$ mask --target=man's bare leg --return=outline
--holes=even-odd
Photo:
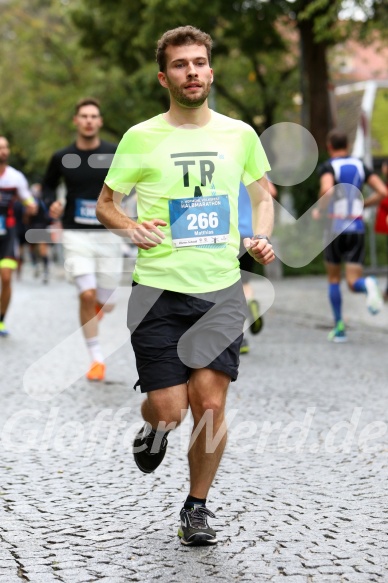
[[[88,380],[95,381],[102,381],[105,377],[105,368],[104,359],[98,336],[98,318],[96,312],[96,289],[89,289],[80,293],[80,320],[84,337],[89,353],[91,361],[91,366],[86,376]]]
[[[12,269],[8,268],[0,268],[1,282],[0,305],[1,314],[5,316],[10,302],[11,296]]]
[[[217,535],[215,530],[208,525],[207,518],[216,516],[206,507],[206,499],[220,463],[227,439],[227,429],[224,415],[227,391],[230,381],[229,376],[221,372],[208,369],[199,369],[192,372],[188,385],[188,397],[194,420],[194,425],[189,450],[190,486],[190,493],[185,502],[180,514],[181,524],[177,534],[185,546],[212,545],[217,544]]]
[[[133,452],[135,461],[139,469],[144,473],[151,473],[158,467],[163,460],[167,446],[167,436],[168,432],[174,429],[180,424],[187,412],[188,406],[187,383],[152,391],[147,394],[147,398],[142,404],[141,411],[144,419],[147,425],[137,435],[135,439]]]
[[[200,369],[193,371],[188,384],[188,397],[194,420],[192,439],[188,456],[190,471],[190,495],[200,499],[206,499],[209,490],[218,469],[227,440],[227,429],[225,421],[225,408],[227,391],[231,378],[224,373],[208,369]],[[199,432],[195,431],[205,415],[206,422]],[[208,440],[206,434],[212,425],[212,431]]]
[[[163,425],[167,426],[174,423],[178,426],[186,414],[188,407],[187,383],[166,388],[148,392],[147,397],[143,402],[141,408],[143,419],[151,425],[153,429],[157,430],[158,428],[162,429]]]
[[[96,303],[96,289],[90,289],[81,293],[79,297],[80,299],[80,321],[82,326],[85,339],[96,337],[98,334],[98,326],[95,307]]]

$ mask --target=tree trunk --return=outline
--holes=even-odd
[[[305,117],[308,121],[309,129],[316,141],[320,152],[326,151],[326,136],[332,125],[329,95],[329,80],[327,60],[327,47],[325,43],[317,43],[314,38],[313,21],[309,20],[303,20],[298,23],[301,39],[302,87],[304,88],[303,103],[303,107],[305,107]]]

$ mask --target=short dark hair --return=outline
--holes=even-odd
[[[93,105],[98,108],[98,109],[101,114],[101,109],[99,100],[95,98],[91,97],[87,97],[79,100],[75,106],[75,115],[77,115],[80,109],[81,108],[88,105]]]
[[[347,149],[348,145],[348,139],[346,134],[344,131],[337,129],[333,129],[328,133],[327,138],[327,142],[334,150],[338,150]]]
[[[164,72],[166,68],[166,50],[168,46],[179,46],[195,44],[202,45],[206,47],[209,65],[211,61],[211,54],[213,42],[210,35],[193,26],[187,25],[166,31],[159,40],[157,44],[156,55],[156,60],[159,66],[160,71]]]

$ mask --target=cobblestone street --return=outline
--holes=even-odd
[[[255,337],[246,334],[252,350],[241,358],[240,376],[230,389],[228,400],[229,442],[207,505],[217,516],[211,523],[219,533],[217,547],[184,548],[177,537],[179,511],[188,492],[187,449],[192,420],[188,419],[170,437],[165,461],[153,475],[141,475],[132,458],[131,447],[134,434],[141,425],[140,408],[142,397],[131,389],[137,378],[126,322],[126,305],[131,286],[120,287],[118,306],[101,321],[102,345],[107,357],[107,378],[102,384],[85,381],[88,357],[78,326],[76,289],[64,281],[60,270],[45,287],[26,268],[22,281],[15,281],[13,297],[7,320],[11,335],[0,340],[2,406],[0,416],[2,446],[0,494],[1,521],[0,583],[71,583],[180,582],[362,583],[388,580],[388,506],[387,502],[388,456],[388,385],[387,378],[388,306],[375,318],[367,314],[364,296],[344,292],[344,312],[350,342],[338,346],[325,340],[332,323],[324,278],[291,278],[274,282],[275,300],[265,316],[264,331]],[[255,282],[258,295],[264,303],[267,291]]]

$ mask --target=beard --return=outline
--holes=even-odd
[[[181,105],[185,107],[192,108],[196,108],[201,106],[207,99],[211,89],[211,81],[208,82],[199,89],[201,90],[194,95],[187,94],[184,88],[181,88],[173,84],[167,76],[166,77],[168,84],[168,88],[172,97]]]

